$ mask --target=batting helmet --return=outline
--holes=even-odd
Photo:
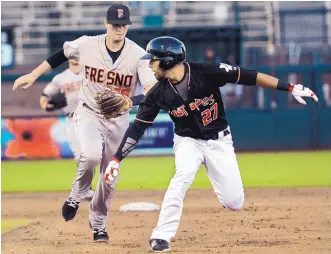
[[[163,36],[165,37],[158,37],[154,39],[149,42],[146,48],[147,54],[141,59],[159,59],[160,61],[159,67],[164,70],[168,70],[172,68],[177,64],[186,60],[186,51],[184,43],[173,37]]]

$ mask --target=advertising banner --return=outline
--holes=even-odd
[[[1,160],[24,159],[48,159],[72,158],[73,154],[70,148],[66,134],[66,116],[59,117],[5,118],[1,118]],[[171,155],[173,143],[173,124],[168,114],[159,114],[153,125],[147,129],[144,135],[130,156]],[[135,115],[131,113],[130,118],[131,123],[134,119]]]

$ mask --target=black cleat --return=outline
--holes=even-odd
[[[93,236],[94,242],[106,242],[110,239],[109,238],[108,234],[105,229],[95,229],[97,230],[93,230]]]
[[[79,207],[80,202],[76,201],[71,197],[69,197],[64,203],[62,209],[62,215],[66,222],[67,221],[72,220],[75,216]]]
[[[162,253],[163,252],[170,252],[171,250],[169,246],[169,244],[166,240],[158,239],[151,239],[149,243],[150,243],[151,251],[154,252]]]

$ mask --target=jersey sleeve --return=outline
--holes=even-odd
[[[137,48],[138,63],[137,64],[137,70],[140,83],[141,84],[143,88],[147,88],[149,86],[153,85],[157,83],[157,79],[156,79],[154,74],[152,70],[149,66],[149,60],[141,59],[146,53],[146,51],[141,48]]]
[[[149,66],[149,61],[147,60],[140,60],[139,59],[137,69],[138,67],[138,72],[139,80],[143,88],[145,88],[151,85],[153,85],[158,82],[157,81],[154,74],[152,70]]]
[[[69,59],[74,59],[79,60],[80,53],[80,49],[83,44],[87,41],[89,37],[87,36],[83,36],[73,41],[66,41],[63,46],[65,56]]]
[[[55,76],[50,83],[49,82],[43,90],[43,94],[47,95],[48,96],[52,96],[60,92],[60,83],[58,77],[59,76]]]
[[[233,66],[223,63],[217,64],[211,63],[209,64],[201,64],[200,68],[201,68],[205,78],[219,87],[221,87],[228,83],[246,85],[250,86],[252,85],[256,85],[256,80],[257,72],[256,70],[252,70],[241,68],[242,67]]]
[[[136,118],[136,121],[152,125],[161,108],[157,105],[156,100],[156,89],[157,83],[147,94],[143,100],[140,104]]]

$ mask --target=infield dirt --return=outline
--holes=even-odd
[[[246,189],[246,195],[245,204],[241,211],[235,212],[222,208],[212,190],[189,190],[186,196],[183,213],[179,229],[175,238],[171,243],[172,253],[251,253],[262,254],[281,253],[331,253],[331,188],[262,188],[258,189]],[[111,210],[109,214],[108,229],[110,239],[109,243],[93,243],[91,230],[88,225],[88,202],[83,202],[74,221],[65,222],[61,215],[61,206],[69,193],[2,194],[2,219],[30,219],[32,223],[24,227],[20,227],[2,235],[2,253],[112,253],[129,253],[133,254],[148,253],[148,241],[153,228],[157,222],[159,212],[133,212],[119,213],[119,207],[124,204],[132,202],[151,202],[161,205],[165,191],[118,191],[111,205]]]

